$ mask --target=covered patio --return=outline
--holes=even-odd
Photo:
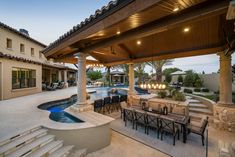
[[[78,68],[77,85],[78,90],[77,97],[77,102],[74,106],[78,112],[86,111],[92,109],[86,99],[86,57],[90,55],[96,59],[95,64],[101,64],[108,67],[116,65],[125,64],[129,64],[129,88],[128,92],[130,100],[136,93],[134,87],[134,64],[143,62],[184,57],[212,54],[217,54],[220,61],[220,100],[217,104],[213,106],[214,122],[223,125],[230,116],[234,116],[235,112],[235,107],[232,101],[232,89],[231,56],[235,49],[234,41],[235,37],[234,28],[234,14],[232,10],[233,7],[229,0],[189,0],[180,1],[162,0],[118,0],[114,2],[110,2],[108,6],[96,11],[95,15],[92,15],[84,21],[74,27],[45,49],[43,52],[47,58],[52,58],[56,61],[77,64]]]

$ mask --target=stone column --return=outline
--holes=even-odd
[[[51,85],[52,81],[52,69],[49,69],[49,82]]]
[[[64,70],[64,78],[65,88],[68,88],[67,75],[67,70]]]
[[[232,101],[232,83],[231,60],[231,54],[225,55],[224,52],[222,52],[218,54],[220,57],[220,97],[219,104],[230,105],[228,104],[233,104]]]
[[[128,95],[130,95],[130,96],[135,94],[134,83],[134,65],[135,64],[131,63],[129,65],[129,90]]]
[[[61,82],[62,81],[62,77],[61,70],[58,70],[58,81]]]
[[[86,57],[87,55],[83,53],[77,53],[76,55],[78,58],[78,65],[77,82],[77,105],[85,105],[87,104],[86,97]]]

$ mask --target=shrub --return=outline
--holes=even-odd
[[[202,92],[204,92],[208,93],[209,91],[209,89],[205,88],[204,89],[203,87]]]
[[[159,92],[158,93],[159,97],[161,98],[165,98],[167,94],[166,91],[161,91]]]
[[[178,82],[183,83],[183,79],[182,75],[179,75],[178,80]]]
[[[201,89],[200,88],[196,88],[195,87],[194,92],[201,92]]]
[[[192,94],[194,92],[190,89],[185,88],[184,91],[184,93],[188,93]]]
[[[178,101],[185,101],[185,95],[183,93],[176,91],[173,96],[173,100]]]

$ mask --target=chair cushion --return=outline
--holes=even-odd
[[[189,126],[188,124],[188,129],[192,130],[191,131],[191,132],[201,135],[202,131],[201,133],[201,127],[195,126],[191,124]]]

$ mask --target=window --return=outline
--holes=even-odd
[[[10,49],[12,48],[12,40],[8,38],[6,40],[6,47]]]
[[[31,56],[35,56],[34,52],[34,48],[31,48]]]
[[[20,44],[20,52],[25,52],[25,48],[24,44]]]
[[[36,70],[20,68],[13,68],[12,71],[12,89],[18,89],[25,88],[36,87]]]
[[[39,52],[39,58],[42,58],[42,54],[43,53]]]

